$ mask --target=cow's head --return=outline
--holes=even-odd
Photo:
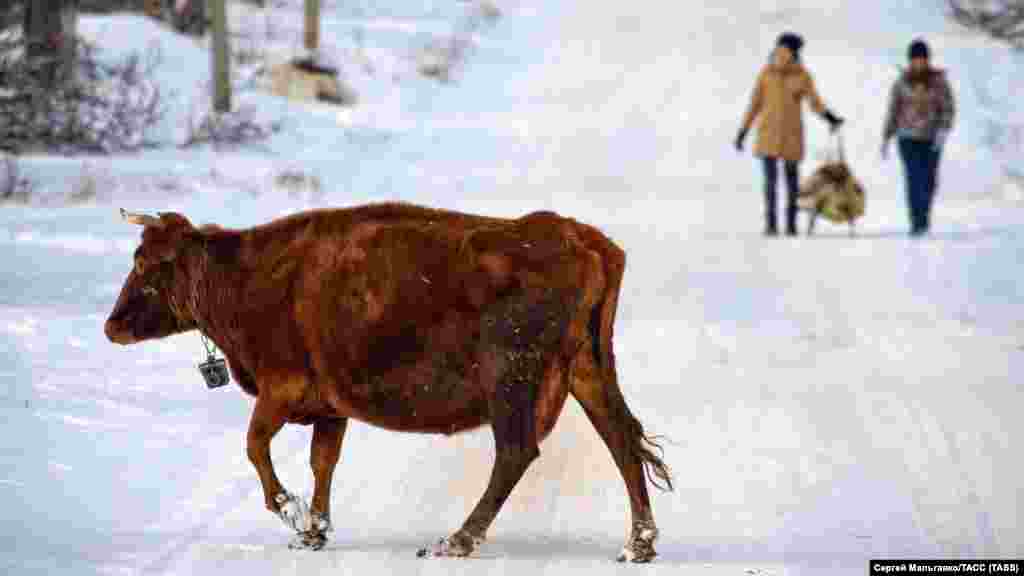
[[[158,217],[147,215],[127,213],[122,208],[121,215],[128,222],[143,226],[142,242],[134,255],[134,266],[126,279],[114,308],[104,326],[105,334],[112,342],[125,345],[145,340],[165,337],[194,328],[196,324],[175,298],[177,283],[183,282],[176,261],[190,238],[196,236],[196,230],[186,218],[176,213],[162,213]]]

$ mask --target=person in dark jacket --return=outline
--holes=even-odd
[[[776,186],[779,160],[783,161],[787,186],[786,233],[791,236],[797,235],[796,224],[799,162],[804,158],[804,133],[801,103],[806,98],[813,109],[825,119],[834,131],[844,122],[825,106],[816,89],[812,76],[800,62],[800,51],[804,44],[802,37],[792,33],[785,33],[779,37],[770,62],[760,72],[743,122],[735,141],[736,150],[742,150],[744,140],[754,121],[758,119],[758,132],[754,150],[756,155],[762,158],[765,180],[764,192],[766,209],[764,234],[771,236],[777,235],[776,206]]]
[[[911,43],[908,50],[909,66],[896,81],[891,90],[883,132],[882,157],[886,159],[890,140],[897,136],[906,179],[906,192],[912,236],[920,236],[928,232],[931,222],[930,216],[938,182],[938,171],[943,146],[953,125],[955,106],[953,93],[944,71],[931,67],[929,46],[919,38]]]

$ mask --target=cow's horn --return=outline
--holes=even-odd
[[[145,226],[153,226],[162,227],[162,222],[159,218],[149,215],[128,212],[121,207],[120,211],[122,218],[129,223]]]

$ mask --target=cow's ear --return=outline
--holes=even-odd
[[[181,231],[194,230],[194,228],[190,221],[184,216],[178,213],[172,212],[162,212],[158,214],[159,218],[165,229],[169,231]]]
[[[184,216],[176,213],[159,213],[160,226],[147,227],[143,233],[143,240],[145,257],[150,260],[160,262],[165,262],[173,260],[177,257],[187,240],[196,235],[196,230]]]

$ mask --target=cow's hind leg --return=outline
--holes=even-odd
[[[539,456],[539,439],[538,422],[554,422],[552,417],[537,412],[538,398],[555,398],[545,403],[552,409],[560,409],[565,395],[546,388],[565,385],[556,364],[560,345],[572,304],[555,297],[529,305],[522,302],[514,303],[485,319],[484,350],[481,357],[481,373],[493,390],[488,402],[495,445],[495,460],[489,482],[484,494],[458,531],[430,547],[419,551],[418,556],[469,556],[485,538],[487,531],[511,492],[533,460]]]
[[[289,546],[294,549],[320,550],[326,544],[327,532],[332,530],[330,518],[330,493],[333,474],[339,459],[342,443],[348,420],[344,418],[323,418],[315,422],[313,437],[311,444],[310,463],[314,475],[315,483],[314,493],[310,509],[309,525],[297,535]]]
[[[540,453],[536,443],[522,442],[505,438],[495,428],[496,455],[488,485],[483,495],[460,529],[450,536],[439,541],[431,547],[419,550],[418,556],[447,556],[462,557],[470,555],[486,537],[486,532],[511,492],[526,471],[529,465]]]
[[[618,561],[649,562],[655,557],[654,542],[659,534],[653,518],[646,482],[648,467],[655,477],[671,488],[668,470],[658,455],[652,451],[653,443],[644,433],[641,424],[631,413],[616,383],[607,382],[601,371],[595,364],[591,346],[585,346],[577,355],[572,370],[571,393],[580,403],[589,419],[609,449],[625,483],[630,502],[631,518],[629,538],[618,556]],[[614,366],[609,373],[614,379]]]

